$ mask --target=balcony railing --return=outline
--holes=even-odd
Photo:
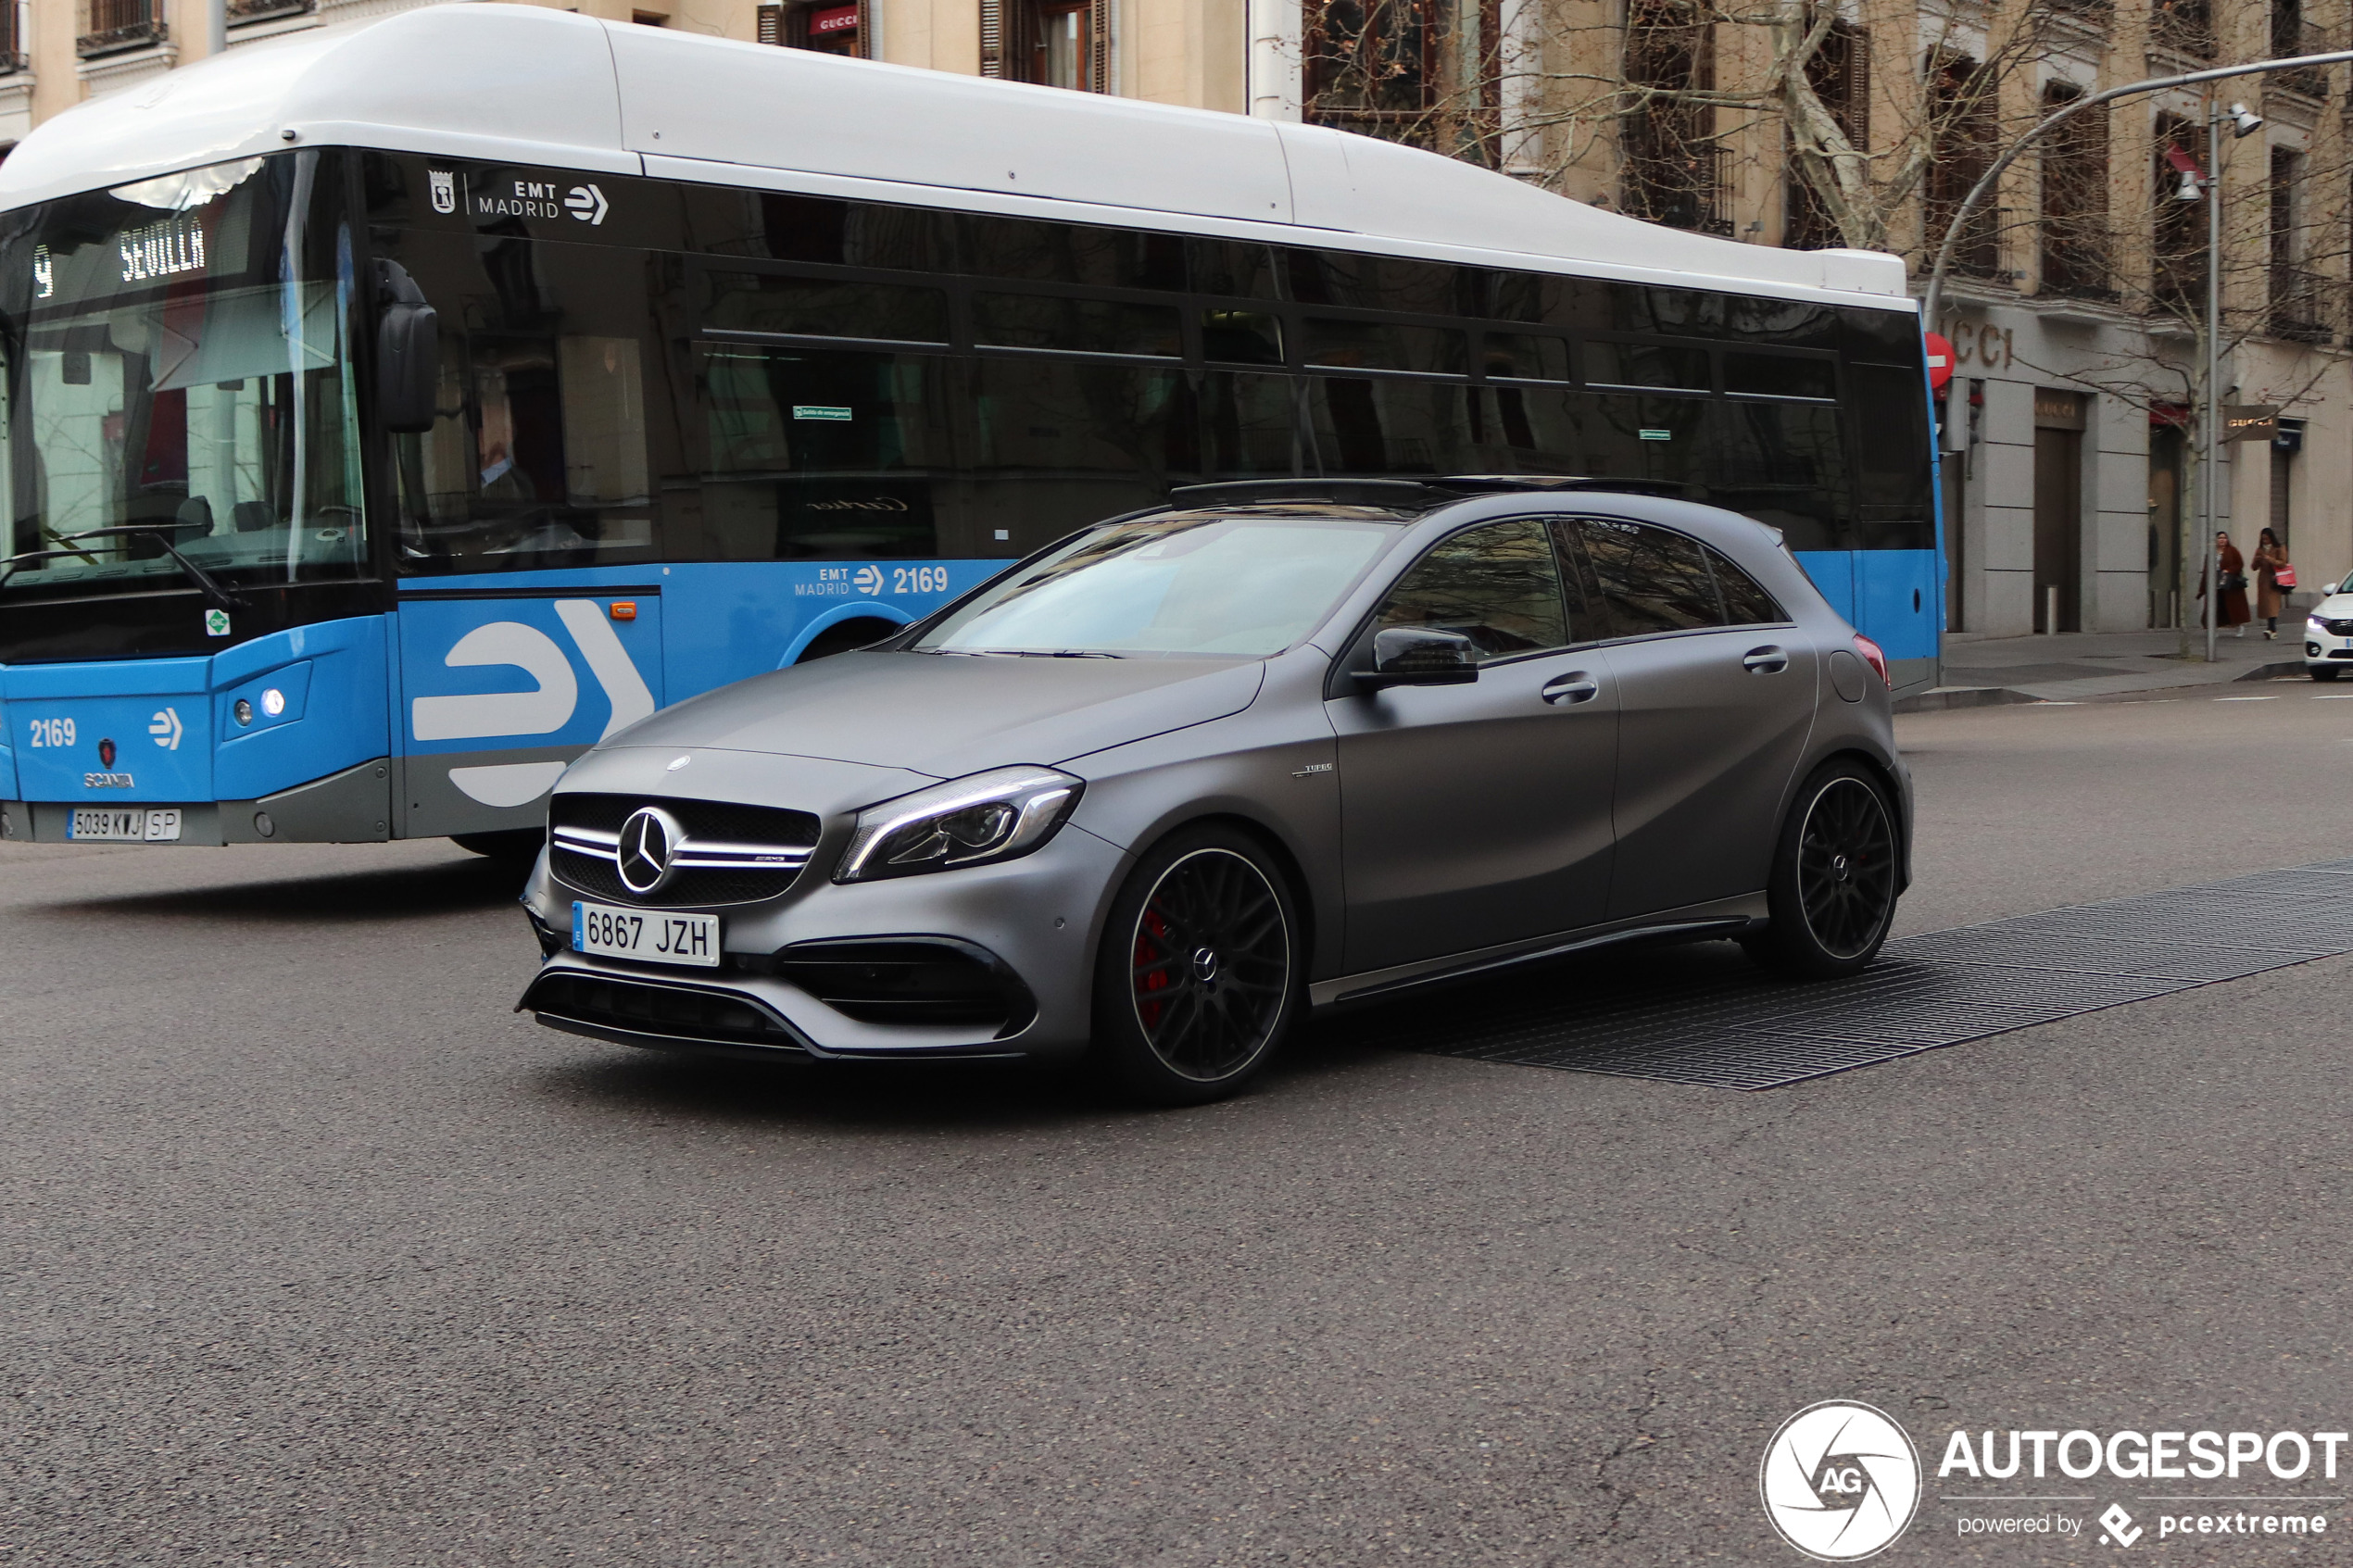
[[[2325,344],[2332,341],[2337,330],[2340,300],[2347,286],[2344,280],[2333,279],[2305,268],[2275,265],[2271,270],[2268,325],[2271,336],[2302,343]]]
[[[19,6],[0,0],[0,76],[9,75],[28,69],[29,63],[23,48]]]
[[[77,40],[77,55],[88,58],[161,43],[169,36],[158,0],[82,0],[80,31]]]
[[[2041,225],[2039,295],[2045,296],[2113,303],[2119,298],[2112,272],[2113,237],[2105,223],[2088,220],[2045,218]]]
[[[1951,267],[1953,274],[2007,286],[2016,283],[2018,269],[2013,242],[2013,227],[2020,215],[2015,209],[1980,207],[1971,215],[1966,228],[1955,244]],[[1928,222],[1931,254],[1941,245],[1956,203],[1932,200],[1929,207]]]
[[[1715,143],[1678,143],[1676,138],[1629,133],[1625,177],[1625,210],[1630,215],[1672,227],[1723,236],[1732,235],[1730,149]]]
[[[316,0],[228,0],[226,10],[227,23],[232,26],[289,16],[310,14],[316,7]]]

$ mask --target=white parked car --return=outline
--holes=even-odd
[[[2308,614],[2305,629],[2304,649],[2308,670],[2315,681],[2334,681],[2342,670],[2353,664],[2353,577],[2342,583],[2322,584],[2321,600]]]

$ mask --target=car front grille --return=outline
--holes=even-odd
[[[2335,619],[2324,622],[2327,629],[2333,635],[2343,636],[2353,636],[2353,619]]]
[[[790,888],[806,864],[819,837],[819,818],[804,811],[681,798],[579,793],[556,795],[550,805],[550,869],[567,885],[593,897],[648,908],[692,908],[752,902],[777,897]],[[622,881],[616,852],[622,827],[635,809],[657,805],[676,820],[686,835],[673,848],[674,872],[667,882],[649,895],[636,895]]]
[[[780,1018],[755,999],[711,989],[558,970],[543,972],[527,991],[522,1004],[552,1026],[631,1039],[635,1043],[679,1041],[806,1053],[806,1042]]]

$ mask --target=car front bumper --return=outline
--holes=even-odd
[[[715,969],[641,963],[570,950],[573,901],[610,902],[558,881],[543,854],[523,896],[546,956],[518,1006],[554,1028],[652,1047],[814,1058],[1016,1056],[1067,1060],[1084,1051],[1090,1035],[1093,938],[1125,871],[1127,856],[1100,837],[1067,823],[1037,852],[1001,864],[842,885],[828,880],[840,843],[832,832],[790,890],[761,903],[699,908],[720,920],[722,963]],[[1025,1000],[1001,1020],[959,1022],[896,1022],[824,1000],[787,974],[798,960],[836,951],[844,944],[953,947],[1008,980]]]

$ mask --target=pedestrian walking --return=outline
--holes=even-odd
[[[2252,563],[2256,590],[2256,614],[2266,621],[2265,640],[2276,640],[2278,619],[2284,608],[2286,591],[2296,581],[2284,548],[2272,528],[2262,528]]]
[[[2228,532],[2219,531],[2215,536],[2220,561],[2220,594],[2217,601],[2215,625],[2233,628],[2233,635],[2243,636],[2245,624],[2251,619],[2246,589],[2247,582],[2243,553],[2231,542]],[[2203,602],[2208,591],[2207,573],[2202,570],[2196,596]]]

